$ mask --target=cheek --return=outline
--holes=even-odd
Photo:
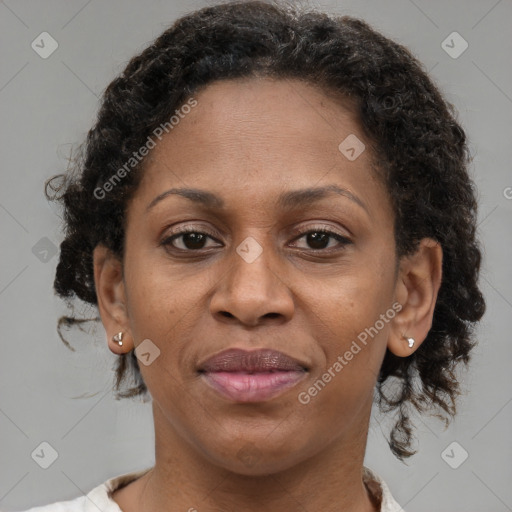
[[[338,279],[334,279],[319,292],[315,292],[317,300],[315,300],[318,314],[324,319],[330,328],[334,339],[333,347],[342,349],[349,339],[355,339],[362,332],[373,325],[391,306],[393,294],[393,277],[387,268],[381,272],[369,270],[373,267],[369,267],[353,268],[350,272]],[[383,330],[379,322],[379,330]]]
[[[136,344],[147,338],[152,339],[160,346],[162,340],[167,337],[166,333],[170,333],[175,325],[178,329],[180,317],[193,306],[188,301],[188,296],[185,292],[183,283],[173,277],[176,273],[162,270],[162,263],[152,262],[133,251],[125,263],[126,271],[125,275],[127,291],[128,314],[132,333]],[[189,282],[188,291],[193,288]]]
[[[131,332],[136,346],[146,339],[151,340],[159,350],[159,356],[151,366],[139,365],[145,381],[149,384],[153,380],[160,387],[176,388],[176,381],[190,376],[188,371],[183,371],[191,366],[191,347],[193,339],[202,334],[197,332],[200,318],[204,314],[205,300],[211,290],[214,282],[205,272],[179,271],[159,254],[151,260],[142,252],[128,252],[125,264],[128,295],[128,313]],[[172,373],[172,378],[165,375],[168,371]]]
[[[321,346],[323,365],[313,377],[320,380],[316,388],[324,406],[342,404],[349,408],[357,406],[356,402],[371,393],[379,372],[386,349],[388,335],[391,323],[396,313],[392,307],[393,287],[393,278],[388,269],[378,276],[378,271],[355,272],[355,268],[351,275],[330,283],[322,288],[321,292],[315,290],[315,298],[310,300],[310,304],[315,304],[315,316],[322,321],[320,327],[312,332],[320,348]],[[311,389],[311,394],[315,394],[315,390]]]
[[[309,418],[315,422],[315,418],[330,419],[322,423],[323,434],[328,438],[336,435],[340,427],[349,428],[353,423],[360,420],[364,411],[373,400],[374,389],[385,352],[391,314],[386,317],[387,308],[379,308],[380,299],[376,298],[373,303],[369,298],[366,302],[340,301],[340,307],[332,308],[331,321],[327,329],[323,329],[323,334],[330,337],[317,341],[322,348],[322,366],[312,372],[311,378],[301,390],[297,398],[302,407],[303,418]],[[388,321],[382,320],[382,314]]]

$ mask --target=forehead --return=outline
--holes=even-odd
[[[272,197],[273,191],[338,183],[346,189],[358,189],[361,196],[368,195],[370,188],[381,186],[371,168],[370,141],[365,138],[358,122],[353,102],[299,80],[274,80],[267,77],[219,81],[209,85],[194,95],[196,106],[182,113],[178,123],[158,141],[147,158],[139,193],[147,198],[172,187],[209,187],[222,195],[231,194],[235,196],[243,193],[246,198],[256,199],[263,194],[268,198]],[[356,159],[349,159],[340,149],[340,144],[347,140],[361,144],[355,150],[365,148]]]
[[[360,130],[357,122],[353,103],[297,79],[244,78],[235,80],[226,80],[212,83],[196,95],[198,105],[180,124],[181,132],[178,136],[186,147],[193,147],[197,142],[213,151],[220,142],[236,144],[236,150],[250,154],[251,150],[258,151],[262,149],[256,142],[284,141],[286,145],[280,149],[291,151],[294,147],[319,152],[328,147],[331,154],[336,154],[338,144],[346,135]],[[192,130],[194,134],[194,139],[187,139]],[[252,137],[253,144],[249,144],[248,137]],[[241,144],[235,143],[238,138]]]

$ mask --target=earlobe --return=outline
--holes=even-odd
[[[388,343],[388,349],[398,357],[406,357],[412,354],[421,344],[425,339],[432,325],[435,306],[442,279],[442,248],[438,242],[429,238],[421,239],[418,249],[413,255],[404,257],[401,262],[395,289],[395,299],[401,304],[402,308],[392,321]]]
[[[100,316],[106,332],[109,349],[116,354],[121,354],[131,350],[133,343],[131,339],[126,304],[126,297],[122,269],[122,262],[109,249],[102,245],[98,245],[93,252],[94,278]],[[113,337],[123,331],[122,346]]]

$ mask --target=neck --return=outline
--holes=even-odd
[[[373,501],[363,482],[362,473],[371,403],[363,424],[354,425],[352,431],[326,445],[322,451],[278,471],[267,470],[248,475],[238,473],[222,467],[210,460],[171,426],[158,406],[153,401],[153,410],[155,425],[156,458],[154,468],[141,478],[138,504],[136,510],[141,511],[157,510],[168,512],[179,510],[188,511],[212,512],[222,510],[243,510],[247,512],[310,511],[378,512],[379,508]]]

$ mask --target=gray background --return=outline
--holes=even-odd
[[[115,356],[108,350],[101,325],[89,335],[72,330],[74,353],[67,349],[56,334],[56,319],[68,309],[51,291],[62,229],[56,205],[48,204],[43,195],[43,180],[66,168],[71,145],[82,141],[93,122],[101,92],[128,61],[180,15],[207,4],[199,1],[10,1],[0,2],[1,71],[0,84],[1,151],[0,224],[1,232],[0,309],[2,352],[0,363],[0,509],[16,510],[77,497],[112,476],[152,466],[154,438],[150,403],[114,399],[111,391]],[[318,1],[313,4],[325,10],[362,17],[380,31],[409,47],[423,62],[450,102],[454,103],[470,139],[475,158],[471,170],[480,193],[479,232],[486,250],[481,283],[489,308],[478,331],[479,341],[470,370],[462,376],[465,394],[459,401],[459,415],[446,431],[439,420],[415,417],[420,451],[405,466],[393,457],[380,430],[387,432],[389,421],[374,412],[365,462],[386,480],[398,502],[409,512],[512,511],[512,385],[510,332],[512,328],[512,187],[511,159],[512,75],[510,66],[512,7],[511,0],[451,1],[402,0],[382,1]],[[44,60],[31,47],[31,42],[45,30],[58,42],[58,49]],[[458,58],[450,57],[440,44],[455,30],[470,44]],[[45,441],[57,451],[58,459],[43,470],[31,455]],[[461,461],[464,449],[470,456],[455,470],[440,455],[453,442],[459,443],[447,451],[452,466]],[[77,302],[77,313],[92,316],[96,313]]]

